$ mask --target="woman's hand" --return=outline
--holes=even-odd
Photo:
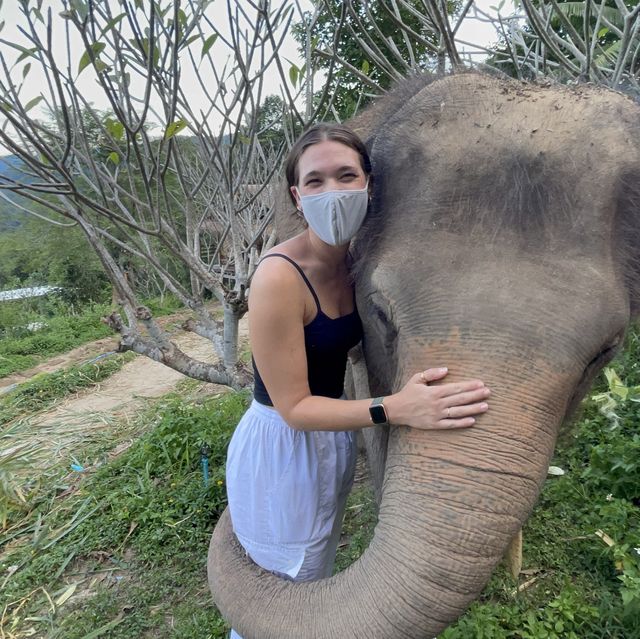
[[[433,368],[414,375],[400,391],[385,398],[384,403],[390,423],[426,430],[463,428],[472,426],[475,422],[474,417],[487,411],[489,405],[484,401],[490,396],[490,391],[481,380],[474,380],[430,386],[429,382],[444,378],[449,371],[445,368]]]

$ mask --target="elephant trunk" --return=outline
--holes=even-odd
[[[332,578],[316,582],[294,583],[266,573],[248,559],[232,533],[228,514],[223,515],[212,538],[208,563],[210,586],[219,609],[245,639],[332,639],[338,636],[347,639],[388,639],[433,637],[456,619],[479,594],[512,538],[530,514],[544,480],[555,441],[557,426],[564,413],[567,384],[548,372],[541,378],[500,380],[492,375],[488,378],[494,392],[490,411],[471,429],[444,431],[419,431],[403,427],[393,428],[390,435],[384,486],[378,522],[371,545],[356,564]],[[509,387],[509,395],[500,391]]]

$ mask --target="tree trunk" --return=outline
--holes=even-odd
[[[244,312],[239,309],[237,303],[229,303],[225,301],[223,305],[223,322],[224,326],[223,331],[223,354],[224,366],[226,370],[231,370],[238,363],[238,334],[239,322]]]

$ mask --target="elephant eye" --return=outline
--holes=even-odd
[[[389,379],[393,377],[398,366],[397,357],[397,350],[398,330],[392,306],[378,291],[366,297],[365,308],[361,310],[361,314],[365,328],[365,334],[363,342],[368,371],[374,387],[381,393],[387,393],[391,391],[388,385]]]
[[[377,321],[384,325],[387,323],[387,317],[383,311],[379,307],[374,305],[372,310],[375,317]]]
[[[367,310],[368,314],[372,319],[373,328],[382,340],[386,347],[394,342],[397,337],[397,329],[391,305],[380,293],[374,293],[369,297]]]
[[[369,312],[371,317],[384,326],[390,321],[390,305],[380,294],[374,293],[368,298]]]

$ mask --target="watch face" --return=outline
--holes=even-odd
[[[371,405],[369,408],[371,418],[374,424],[383,424],[387,422],[387,417],[386,412],[382,404],[375,405]]]

